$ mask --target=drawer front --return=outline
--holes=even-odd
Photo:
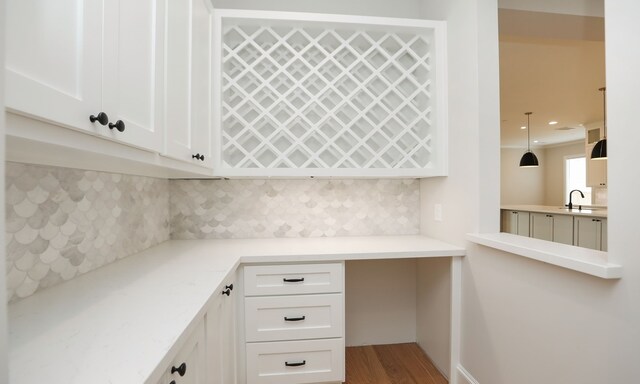
[[[292,340],[339,337],[343,337],[343,294],[325,294],[323,295],[262,297],[245,297],[245,329],[247,342],[265,341]]]
[[[247,355],[247,384],[296,384],[330,382],[344,382],[344,338],[307,341],[271,342],[267,343],[246,343]]]
[[[326,264],[308,264],[286,265],[244,266],[245,296],[265,296],[322,293],[337,293],[343,291],[343,265],[339,263],[330,263]]]

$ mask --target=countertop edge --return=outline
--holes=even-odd
[[[587,249],[526,237],[504,233],[492,233],[486,234],[470,233],[465,236],[471,242],[549,264],[583,273],[604,279],[618,279],[623,277],[623,267],[617,264],[609,263],[606,252]]]

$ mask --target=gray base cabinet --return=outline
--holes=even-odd
[[[574,224],[574,245],[592,249],[606,251],[607,249],[607,220],[603,218],[579,217],[575,217]]]
[[[531,232],[531,237],[571,245],[573,245],[573,217],[565,215],[556,215],[541,213],[531,213]]]
[[[524,236],[530,236],[530,212],[519,211],[503,210],[502,213],[502,231],[508,233]]]

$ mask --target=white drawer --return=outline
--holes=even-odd
[[[245,329],[247,342],[264,341],[292,340],[339,337],[343,337],[343,294],[323,294],[321,295],[294,296],[254,297],[245,297]]]
[[[329,263],[325,264],[297,264],[244,266],[245,296],[264,296],[297,294],[330,293],[343,292],[343,263]]]
[[[330,382],[344,382],[344,354],[345,350],[343,338],[318,340],[259,343],[246,343],[247,355],[247,384],[296,384]]]

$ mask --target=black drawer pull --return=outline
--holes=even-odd
[[[284,320],[287,321],[302,321],[306,319],[306,316],[296,317],[286,317],[285,315]]]
[[[303,278],[290,278],[292,279],[287,278],[283,278],[283,282],[287,282],[291,283],[298,282],[304,282],[305,279]]]
[[[180,366],[176,368],[174,365],[171,369],[171,374],[173,374],[177,372],[181,377],[185,375],[186,374],[186,370],[187,368],[186,363],[183,362]]]
[[[226,288],[226,289],[222,291],[222,294],[225,295],[230,296],[231,290],[230,288]]]
[[[293,363],[285,362],[285,366],[290,367],[295,367],[302,366],[306,365],[306,360],[301,361],[303,362],[297,362]]]

